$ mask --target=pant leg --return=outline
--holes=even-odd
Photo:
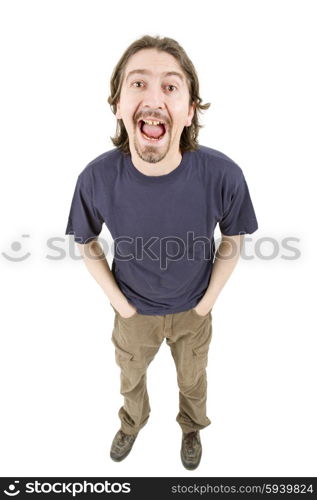
[[[212,334],[212,321],[211,312],[204,316],[201,316],[192,309],[173,315],[173,319],[172,330],[170,336],[166,341],[170,348],[176,367],[179,390],[179,412],[176,419],[184,432],[189,432],[202,429],[212,423],[206,414],[207,388],[207,380],[206,369],[208,361],[208,352]]]
[[[116,361],[120,368],[120,391],[124,398],[124,403],[119,412],[119,417],[121,421],[121,430],[127,434],[136,434],[147,423],[151,409],[150,408],[146,382],[146,376],[147,368],[157,352],[163,340],[160,316],[135,314],[129,318],[123,318],[120,314],[116,312],[112,337],[112,341],[115,346],[115,353]]]

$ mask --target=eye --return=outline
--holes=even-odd
[[[134,82],[130,85],[132,86],[135,86],[135,84],[141,84],[144,82],[138,81]],[[139,88],[139,87],[140,86],[136,87]]]
[[[169,88],[174,87],[172,88],[177,89],[177,87],[173,85],[169,85],[167,87]]]

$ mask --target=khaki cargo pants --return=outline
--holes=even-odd
[[[176,419],[184,432],[189,432],[202,429],[212,423],[206,415],[207,383],[206,368],[207,364],[208,350],[212,334],[212,316],[211,312],[204,316],[198,314],[193,308],[182,312],[163,315],[143,315],[137,312],[129,318],[124,318],[113,308],[115,312],[114,326],[112,333],[112,341],[115,346],[115,359],[121,370],[121,393],[124,397],[124,404],[119,411],[119,417],[121,421],[121,430],[127,434],[137,433],[147,422],[150,412],[150,406],[146,383],[146,373],[149,365],[158,351],[164,339],[170,347],[176,368],[179,391],[179,412]]]

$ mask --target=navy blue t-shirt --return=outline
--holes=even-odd
[[[243,170],[231,159],[219,151],[200,145],[197,151],[183,153],[181,163],[170,173],[157,176],[149,176],[142,173],[133,165],[130,153],[126,154],[115,148],[99,156],[88,164],[78,176],[65,234],[73,234],[75,242],[85,243],[99,236],[104,222],[114,240],[114,256],[111,269],[119,287],[128,300],[142,315],[162,315],[184,311],[195,307],[204,294],[209,284],[215,253],[214,231],[217,223],[223,235],[251,234],[259,228]]]

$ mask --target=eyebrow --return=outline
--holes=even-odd
[[[140,74],[149,75],[153,74],[148,70],[144,69],[137,69],[129,72],[126,77],[125,81],[127,81],[129,77],[133,75],[134,74]],[[183,82],[184,82],[184,78],[182,74],[178,72],[174,71],[168,71],[170,72],[165,72],[162,74],[164,77],[169,76],[176,76]]]

